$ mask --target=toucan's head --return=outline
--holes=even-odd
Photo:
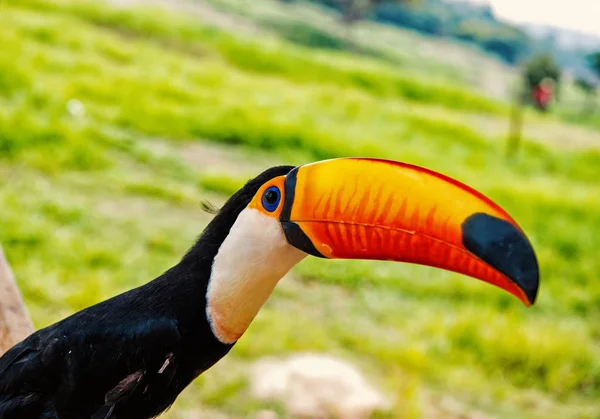
[[[251,181],[227,202],[220,212],[234,218],[214,260],[207,293],[207,316],[214,334],[222,343],[233,344],[243,333],[271,293],[278,280],[293,266],[308,255],[324,258],[385,260],[414,263],[449,270],[482,280],[508,291],[529,306],[535,302],[539,279],[538,265],[532,246],[516,222],[500,207],[477,191],[455,180],[423,168],[393,161],[364,158],[340,158],[294,167],[287,166],[270,169]]]

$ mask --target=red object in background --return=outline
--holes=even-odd
[[[541,109],[547,109],[549,103],[552,99],[553,95],[553,89],[551,85],[547,83],[542,82],[536,86],[533,90],[532,95],[535,102],[537,106]]]

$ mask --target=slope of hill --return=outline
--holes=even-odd
[[[237,0],[208,0],[200,3],[209,3],[227,14],[252,23],[263,30],[273,33],[293,43],[317,49],[350,51],[388,61],[403,72],[417,78],[426,72],[428,81],[440,81],[454,85],[460,85],[474,87],[484,94],[503,99],[508,97],[515,75],[514,69],[474,46],[466,43],[448,38],[425,36],[413,30],[401,28],[397,26],[379,24],[372,20],[362,20],[355,23],[349,28],[342,24],[338,13],[331,9],[304,1],[282,2],[275,0],[256,0],[250,3]]]
[[[527,26],[514,24],[497,17],[491,5],[487,3],[468,0],[419,0],[407,2],[378,2],[364,17],[396,26],[414,29],[422,33],[438,37],[458,39],[477,46],[510,64],[518,64],[537,52],[549,51],[571,71],[584,69],[583,56],[600,48],[598,37],[556,28]],[[311,0],[316,3],[323,4],[344,13],[344,2],[333,0]]]
[[[487,96],[507,102],[514,100],[515,88],[519,82],[519,69],[504,62],[493,55],[487,53],[473,44],[450,37],[430,36],[395,25],[382,25],[368,19],[355,22],[351,27],[342,24],[339,14],[331,9],[306,0],[287,1],[273,0],[255,0],[250,3],[237,0],[191,0],[195,5],[210,4],[226,16],[235,18],[240,28],[251,24],[256,30],[278,36],[299,45],[326,51],[344,51],[389,62],[398,71],[417,79],[426,73],[428,82],[440,82],[455,86],[468,86]],[[552,39],[542,39],[529,46],[533,49],[527,52],[526,57],[531,57],[536,53],[554,52],[560,64],[565,66],[566,73],[561,85],[560,101],[553,105],[554,113],[565,120],[600,127],[600,113],[582,112],[586,99],[583,94],[574,84],[573,74],[581,74],[583,57],[587,50],[558,48]],[[485,16],[501,28],[507,25],[497,21],[487,7],[473,8],[468,2],[452,2],[459,14],[453,21],[462,23],[466,17]],[[210,24],[214,15],[211,11],[205,21]],[[436,5],[440,0],[428,0],[425,4]],[[176,4],[185,3],[189,5],[190,1],[179,0]],[[152,0],[161,4],[165,0]]]
[[[148,281],[177,261],[210,219],[198,203],[206,198],[219,204],[246,179],[273,164],[297,164],[328,157],[359,155],[390,158],[427,166],[473,185],[507,208],[530,235],[539,255],[543,281],[538,305],[527,310],[517,300],[486,285],[455,275],[412,265],[307,259],[284,280],[250,329],[228,357],[188,389],[165,418],[247,418],[266,407],[284,414],[281,407],[260,403],[250,397],[245,373],[258,357],[302,351],[328,352],[354,361],[396,401],[391,417],[580,418],[600,415],[600,348],[599,303],[600,204],[598,133],[549,118],[532,118],[520,157],[510,162],[502,158],[508,106],[450,80],[443,70],[430,80],[425,62],[404,68],[385,57],[303,47],[232,13],[216,26],[204,23],[189,9],[130,8],[124,0],[110,4],[92,0],[16,0],[2,5],[0,39],[0,237],[37,327],[42,327],[92,303]],[[371,37],[405,36],[373,26]]]

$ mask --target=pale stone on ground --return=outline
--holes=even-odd
[[[385,411],[391,407],[389,402],[378,390],[371,386],[356,368],[343,361],[327,355],[311,354],[296,354],[286,359],[266,358],[256,363],[251,371],[251,391],[253,396],[264,401],[273,401],[282,403],[287,412],[297,418],[324,419],[334,418],[347,419],[368,419],[375,411]]]

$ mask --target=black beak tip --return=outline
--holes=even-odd
[[[508,221],[483,213],[477,213],[468,217],[462,224],[463,245],[468,250],[495,269],[501,272],[522,289],[532,306],[535,302],[537,297],[539,285],[539,268],[537,259],[532,246],[524,234]]]

